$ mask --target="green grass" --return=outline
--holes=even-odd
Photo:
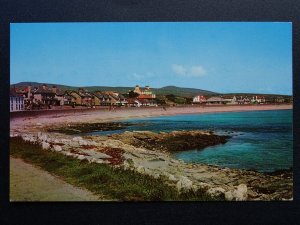
[[[165,184],[163,178],[156,179],[147,175],[143,175],[130,170],[117,169],[105,164],[90,163],[87,161],[82,161],[51,151],[43,150],[40,145],[27,142],[18,137],[10,139],[10,154],[15,157],[24,159],[23,160],[39,167],[53,174],[59,176],[70,184],[88,189],[94,193],[104,195],[109,199],[113,199],[123,201],[161,201],[176,200],[174,201],[191,200],[207,201],[210,200],[224,200],[222,199],[215,199],[206,194],[203,190],[179,194],[176,189]]]

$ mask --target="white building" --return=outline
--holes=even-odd
[[[133,92],[138,94],[140,95],[139,98],[146,99],[155,99],[156,97],[156,96],[151,90],[150,86],[145,86],[145,88],[138,87],[140,86],[138,85],[137,84]]]
[[[261,104],[265,103],[265,98],[262,96],[254,96],[256,97],[253,96],[251,100],[251,103],[256,103]]]
[[[10,94],[10,112],[19,111],[23,111],[24,109],[24,97],[18,96],[14,94]]]
[[[206,98],[202,95],[198,95],[198,96],[193,97],[193,103],[205,103],[206,102]]]

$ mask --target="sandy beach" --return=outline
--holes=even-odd
[[[243,105],[221,106],[198,106],[176,107],[170,107],[164,108],[160,107],[146,108],[117,108],[111,111],[107,108],[99,109],[84,109],[62,110],[34,111],[29,111],[12,113],[10,122],[11,130],[12,131],[16,128],[20,128],[20,126],[24,129],[30,128],[30,125],[38,125],[40,126],[47,125],[64,123],[97,122],[101,122],[133,118],[137,118],[172,115],[187,114],[212,113],[223,112],[239,112],[246,111],[269,110],[279,110],[292,109],[292,105]]]

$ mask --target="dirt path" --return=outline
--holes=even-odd
[[[101,196],[97,196],[87,190],[82,189],[71,185],[67,183],[59,178],[52,175],[19,159],[10,157],[10,201],[98,201],[103,200]]]

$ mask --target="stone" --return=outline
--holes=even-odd
[[[123,163],[123,166],[125,170],[132,168],[131,167],[129,163],[128,163],[126,159]]]
[[[57,144],[61,143],[61,140],[57,139],[54,139],[53,142]]]
[[[203,182],[201,182],[198,184],[199,188],[206,190],[207,190],[212,186],[208,184]]]
[[[74,157],[76,155],[70,152],[66,152],[65,155]]]
[[[123,164],[125,169],[128,169],[133,167],[134,165],[134,164],[133,160],[129,158],[129,159],[124,160]]]
[[[81,138],[83,137],[76,137],[72,138],[72,141],[77,141],[77,142],[83,139]]]
[[[170,174],[169,173],[168,179],[171,181],[177,181],[177,180],[174,175]]]
[[[94,155],[96,156],[96,157],[100,159],[109,159],[113,157],[104,153],[98,153]]]
[[[67,144],[71,141],[67,139],[61,139],[60,141],[62,142],[60,143]]]
[[[225,194],[225,189],[224,189],[220,187],[214,187],[209,189],[208,189],[207,193],[213,197],[219,197]]]
[[[105,163],[105,161],[101,159],[99,159],[95,161],[97,162],[95,163],[101,164]]]
[[[47,137],[48,138],[46,134],[42,134],[42,135],[38,137],[40,141],[47,141]]]
[[[99,159],[95,162],[100,164],[103,163],[107,163],[107,162],[101,159]]]
[[[79,140],[79,145],[89,145],[89,143],[87,141],[83,140]]]
[[[10,137],[18,137],[20,135],[17,133],[12,133],[11,132]]]
[[[46,150],[50,148],[50,144],[44,141],[42,143],[42,149]]]
[[[177,180],[174,175],[167,172],[163,172],[163,174],[168,180],[173,181],[177,181]]]
[[[61,150],[62,152],[62,147],[58,145],[54,145],[53,147],[54,151],[60,152]]]
[[[248,197],[246,198],[254,199],[258,197],[258,193],[255,192],[251,190],[249,190],[247,191]]]
[[[144,174],[145,174],[149,175],[155,178],[159,178],[161,176],[155,171],[151,170],[147,168],[145,168],[145,170]]]
[[[97,142],[93,141],[89,141],[91,142],[88,144],[93,145],[97,145]]]
[[[247,186],[244,184],[240,184],[240,186],[239,184],[235,190],[234,190],[232,194],[233,194],[233,198],[238,201],[243,201],[247,200],[248,195],[247,190]]]
[[[233,196],[232,191],[229,191],[225,192],[225,199],[228,201],[232,201],[234,197]]]
[[[35,142],[37,140],[31,135],[26,135],[22,136],[22,139],[25,141],[31,142]]]
[[[200,188],[196,185],[192,185],[192,190],[195,192],[197,192],[199,189]]]
[[[145,172],[145,168],[142,166],[138,166],[136,170],[138,173],[144,174]]]
[[[189,179],[187,177],[181,176],[181,177],[178,182],[177,181],[176,187],[179,192],[186,192],[192,189],[193,182]]]
[[[156,172],[152,173],[151,173],[154,178],[157,179],[160,177],[160,174]],[[146,170],[145,172],[148,174]]]
[[[80,160],[84,160],[85,158],[86,157],[82,155],[78,155],[77,158]]]

